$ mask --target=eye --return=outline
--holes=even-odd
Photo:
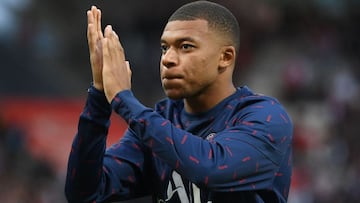
[[[162,44],[160,47],[161,51],[163,54],[167,52],[165,51],[167,51],[169,47],[165,44]]]
[[[194,48],[194,46],[190,44],[182,44],[181,47],[181,49],[187,51],[193,48]]]

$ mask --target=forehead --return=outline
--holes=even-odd
[[[200,39],[202,38],[209,37],[213,34],[209,28],[208,26],[208,22],[206,20],[198,19],[196,20],[179,21],[177,20],[168,22],[165,27],[163,33],[161,37],[161,41],[169,41],[184,38]]]

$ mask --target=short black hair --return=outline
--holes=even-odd
[[[224,36],[228,38],[238,52],[240,44],[240,30],[238,22],[236,18],[232,13],[232,12],[223,6],[219,4],[213,2],[201,0],[202,1],[197,1],[186,4],[182,6],[173,13],[168,20],[168,22],[177,20],[184,21],[200,19],[207,20],[209,27],[220,33]]]

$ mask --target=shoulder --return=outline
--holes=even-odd
[[[245,86],[238,89],[237,97],[231,101],[231,105],[234,107],[234,111],[237,112],[238,116],[243,119],[256,121],[259,122],[259,121],[269,123],[287,123],[291,124],[291,119],[285,108],[276,98],[269,96],[261,94],[255,93]]]

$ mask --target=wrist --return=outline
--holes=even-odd
[[[99,91],[103,92],[104,90],[102,83],[94,82],[92,83],[94,84],[92,84],[94,88],[98,90]]]

